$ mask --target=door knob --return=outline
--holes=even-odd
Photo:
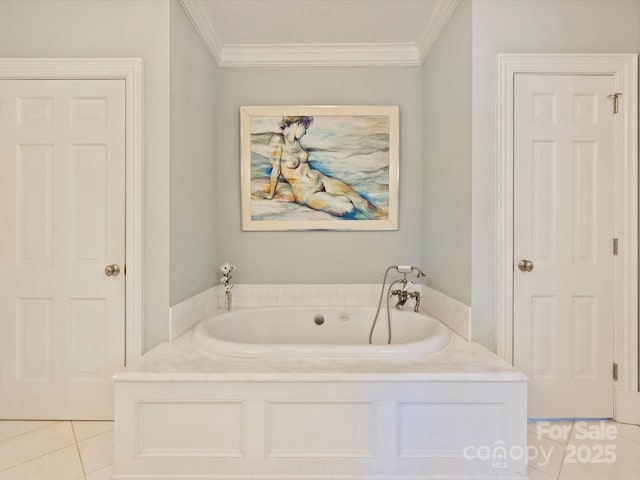
[[[118,276],[121,270],[119,265],[115,264],[110,264],[112,265],[107,265],[104,270],[106,276],[110,277],[113,276]]]
[[[534,265],[532,261],[525,259],[523,259],[519,261],[518,266],[519,269],[524,272],[531,272],[533,269]]]

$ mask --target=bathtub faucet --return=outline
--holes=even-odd
[[[391,270],[395,269],[398,273],[403,275],[403,279],[394,281],[390,284],[386,293],[386,308],[387,314],[388,336],[387,344],[391,344],[392,337],[391,326],[391,318],[389,301],[391,297],[397,296],[398,300],[395,306],[398,309],[402,309],[406,303],[411,298],[415,300],[414,312],[418,312],[420,304],[420,293],[409,291],[409,287],[412,283],[407,280],[407,274],[415,272],[416,278],[425,277],[424,273],[420,268],[410,265],[391,265],[385,271],[383,278],[379,301],[369,334],[369,344],[372,344],[373,333],[378,319],[382,304],[383,299],[385,296],[385,288],[388,274]],[[393,290],[393,287],[398,284],[402,284],[402,288]]]
[[[406,273],[404,273],[404,279],[398,283],[402,283],[402,288],[393,290],[389,292],[390,297],[398,296],[398,300],[394,307],[397,309],[402,309],[406,303],[410,298],[414,299],[414,312],[418,312],[420,304],[420,293],[416,291],[409,291],[409,286],[412,285],[412,282],[408,281],[406,277]],[[420,270],[420,274],[421,272],[423,277],[424,275]]]
[[[398,300],[395,306],[396,309],[402,309],[409,298],[415,299],[415,302],[413,311],[418,313],[420,304],[420,292],[409,292],[398,289],[392,291],[391,294],[392,297],[398,295]]]

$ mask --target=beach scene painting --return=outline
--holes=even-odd
[[[241,107],[242,216],[244,230],[266,231],[287,230],[397,230],[398,202],[398,159],[399,139],[398,106],[338,106],[290,107]]]

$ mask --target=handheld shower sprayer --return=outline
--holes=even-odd
[[[395,268],[398,273],[407,274],[416,271],[416,277],[418,278],[426,276],[421,270],[420,268],[414,266],[396,265],[398,266],[393,266],[390,268]]]

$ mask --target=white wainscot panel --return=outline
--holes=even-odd
[[[398,456],[403,457],[463,457],[465,448],[470,447],[491,446],[497,441],[504,441],[507,437],[504,404],[500,402],[399,402],[398,407],[397,437],[398,441]]]
[[[275,402],[266,404],[266,457],[372,457],[374,453],[375,436],[374,413],[374,404],[370,402]]]
[[[138,426],[135,447],[138,457],[225,457],[240,458],[244,456],[244,406],[242,402],[191,402],[151,401],[137,403]]]

